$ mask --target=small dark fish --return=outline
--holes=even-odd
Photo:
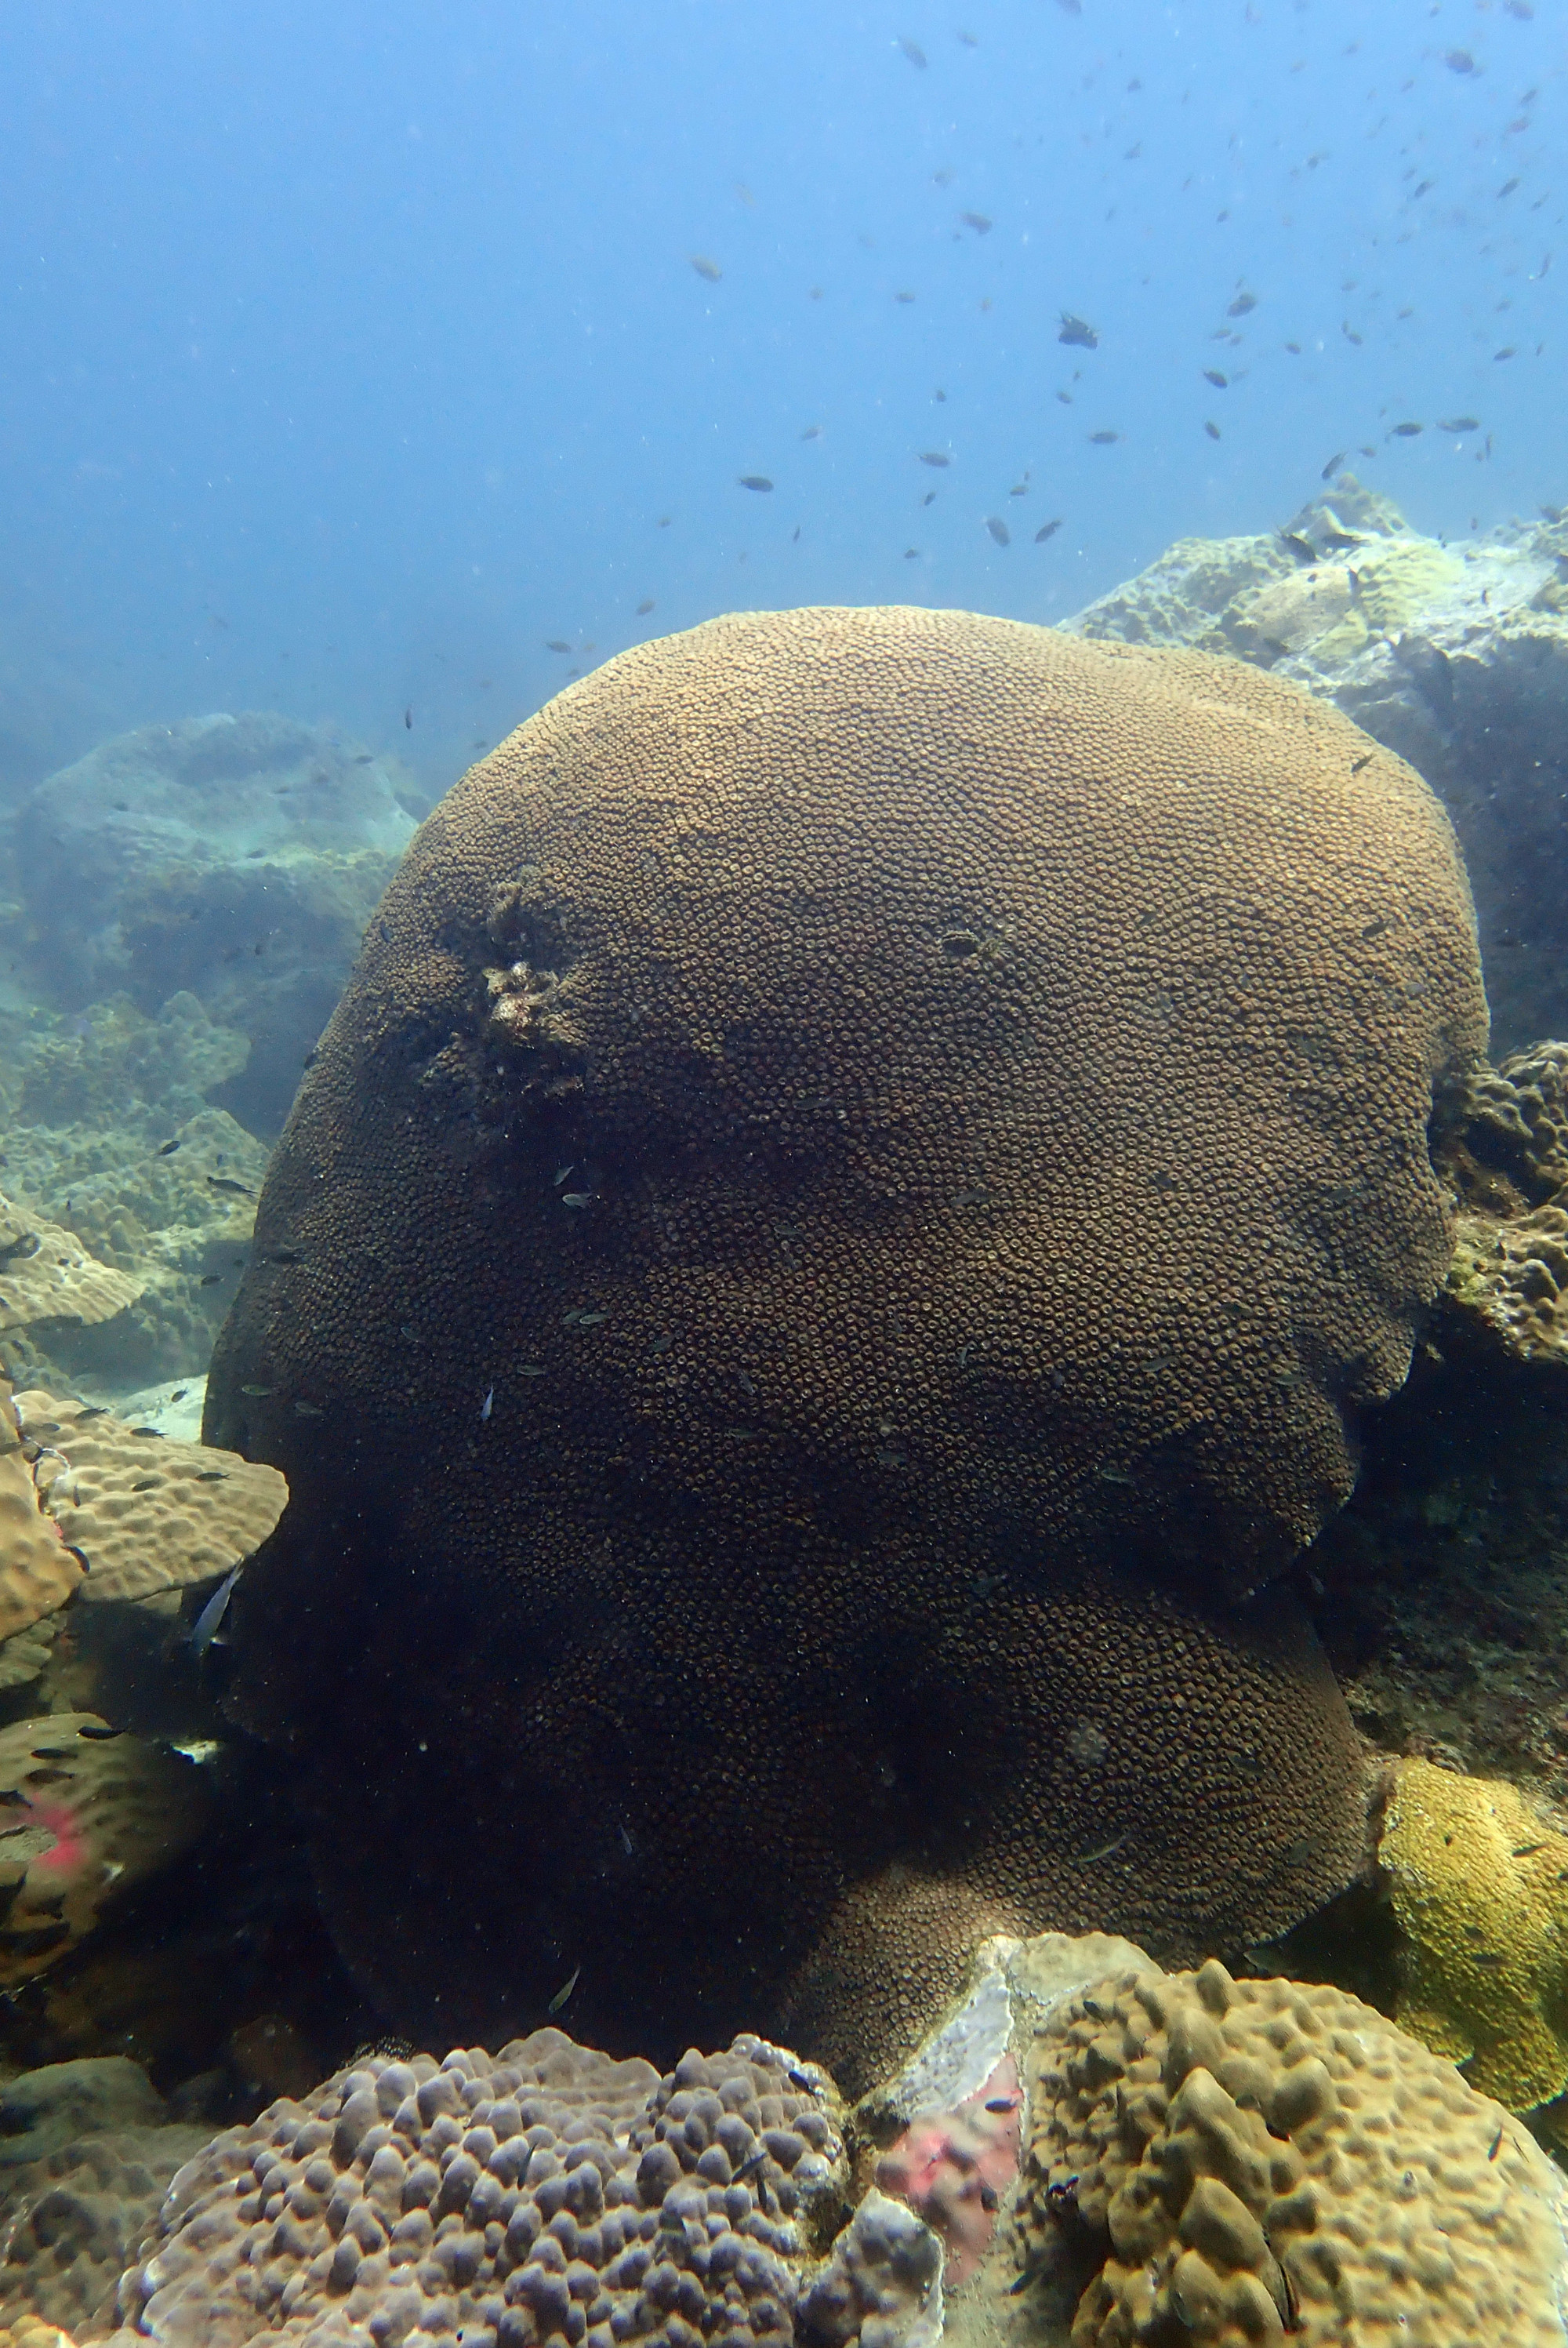
[[[142,1437],[162,1438],[162,1430],[152,1426],[134,1426],[130,1431],[134,1437]]]
[[[1220,371],[1206,367],[1203,372],[1205,380],[1215,387],[1222,388],[1228,387],[1228,378]]]
[[[1346,339],[1356,346],[1361,346],[1365,338],[1360,334],[1350,327],[1348,323],[1342,322],[1341,331]]]
[[[1087,437],[1091,445],[1110,445],[1118,441],[1122,437],[1118,431],[1110,429],[1103,429],[1090,433]]]
[[[1058,338],[1060,344],[1094,349],[1099,345],[1098,331],[1087,322],[1072,314],[1063,312],[1060,314],[1061,324]]]
[[[193,1655],[199,1660],[211,1645],[219,1631],[241,1570],[238,1563],[227,1575],[218,1590],[203,1607],[191,1630],[189,1643]]]
[[[307,1418],[320,1418],[325,1415],[322,1407],[305,1400],[296,1400],[292,1406],[296,1415]]]
[[[1353,760],[1350,771],[1353,776],[1358,774],[1371,763],[1374,754],[1368,752]]]
[[[1435,180],[1429,178],[1419,183],[1412,192],[1412,201],[1419,198],[1430,192],[1436,183]]]
[[[706,255],[691,255],[691,264],[696,273],[706,281],[715,283],[721,280],[723,273],[719,264]]]
[[[636,608],[636,616],[646,616],[655,609],[655,601],[651,598],[644,598]]]
[[[919,461],[927,466],[941,469],[947,469],[952,461],[948,454],[938,451],[920,452]]]
[[[158,1153],[160,1157],[165,1157],[172,1153],[181,1146],[179,1138],[176,1138],[159,1146]]]
[[[921,501],[923,508],[927,507],[935,500],[938,493],[934,489],[924,495]]]
[[[738,485],[754,492],[770,492],[774,487],[773,479],[759,474],[749,474],[738,477]]]
[[[1511,1856],[1516,1859],[1534,1855],[1546,1847],[1545,1842],[1538,1841],[1516,1848],[1511,1852]]]
[[[1469,416],[1462,416],[1457,418],[1438,420],[1437,428],[1447,433],[1462,434],[1480,429],[1480,420]]]
[[[1222,438],[1220,429],[1212,419],[1206,419],[1204,427],[1206,435],[1212,439],[1217,441]]]
[[[581,1966],[580,1962],[568,1980],[548,2003],[547,2013],[552,2016],[562,2010],[571,1997],[580,1975]]]
[[[1244,292],[1237,294],[1227,306],[1227,317],[1237,318],[1245,315],[1257,306],[1257,297],[1249,292]]]
[[[1498,200],[1504,198],[1517,190],[1521,183],[1519,177],[1512,177],[1501,185],[1497,192]]]
[[[918,548],[912,547],[905,549],[902,560],[918,559],[920,551]]]
[[[274,1389],[269,1385],[255,1384],[244,1384],[241,1390],[243,1395],[257,1398],[262,1398],[273,1395]]]
[[[173,1390],[169,1398],[171,1403],[179,1401],[185,1398],[190,1391],[189,1387],[182,1386]]]
[[[960,222],[980,235],[989,233],[993,224],[990,218],[974,211],[962,211],[958,216]]]
[[[1287,353],[1293,355],[1302,355],[1302,346],[1299,343],[1293,341],[1286,341],[1283,346]]]
[[[271,1260],[276,1263],[285,1265],[297,1265],[302,1262],[303,1259],[300,1250],[292,1247],[280,1247],[272,1251]]]
[[[1424,428],[1420,422],[1404,421],[1391,428],[1391,437],[1412,438],[1420,435]]]
[[[1319,478],[1326,482],[1330,480],[1337,474],[1345,460],[1347,450],[1336,453],[1324,466]]]
[[[1000,2114],[1009,2112],[1018,2107],[1020,2098],[1012,2096],[1001,2096],[987,2099],[984,2108],[991,2114]]]
[[[404,721],[405,729],[412,730],[413,722],[412,707],[409,705],[405,707]]]
[[[1444,53],[1443,61],[1450,70],[1457,74],[1465,76],[1476,74],[1479,69],[1472,54],[1464,48],[1454,48]]]
[[[1087,1865],[1093,1864],[1112,1855],[1131,1839],[1131,1828],[1112,1840],[1090,1852],[1078,1857],[1077,1863]]]
[[[1503,1955],[1498,1952],[1477,1952],[1474,1955],[1474,1962],[1484,1969],[1491,1971],[1501,1970],[1505,1962]]]
[[[110,1741],[126,1732],[106,1726],[82,1725],[77,1732],[78,1735],[90,1741]]]
[[[228,1471],[215,1470],[197,1471],[194,1480],[210,1483],[228,1479]]]
[[[917,297],[913,291],[900,290],[894,294],[896,302],[906,304],[913,304]]]
[[[821,437],[822,429],[821,425],[814,424],[804,428],[799,437],[802,441],[809,441]]]
[[[896,45],[910,64],[919,69],[925,69],[927,64],[927,56],[914,40],[899,36]]]
[[[254,1195],[250,1188],[231,1179],[210,1174],[205,1178],[210,1187],[227,1193],[249,1198]]]
[[[1034,542],[1039,545],[1047,541],[1061,528],[1061,518],[1055,518],[1043,525],[1035,534]]]
[[[1315,563],[1317,558],[1315,549],[1307,540],[1301,535],[1282,528],[1276,533],[1282,547],[1297,561],[1308,563]]]
[[[222,1275],[215,1274],[202,1275],[199,1282],[199,1287],[204,1287],[219,1283]]]
[[[994,541],[999,546],[1005,547],[1010,543],[1010,534],[1005,523],[1000,519],[994,517],[987,517],[985,525]]]
[[[28,1259],[39,1252],[42,1244],[36,1233],[24,1232],[0,1247],[0,1266]]]
[[[1517,346],[1503,346],[1493,354],[1494,363],[1506,361],[1512,359],[1516,354]]]
[[[1503,2141],[1504,2130],[1503,2125],[1500,2123],[1489,2150],[1488,2158],[1491,2163],[1497,2159]]]
[[[568,654],[572,649],[570,644],[562,640],[546,640],[544,648],[555,654]]]

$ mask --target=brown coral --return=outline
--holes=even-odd
[[[1444,1299],[1446,1311],[1492,1348],[1522,1361],[1568,1365],[1568,1044],[1546,1041],[1478,1072],[1472,1084],[1468,1117],[1449,1146],[1446,1168],[1462,1200]]]
[[[144,1282],[97,1262],[82,1248],[75,1234],[0,1197],[0,1332],[41,1320],[63,1320],[92,1323],[111,1318],[140,1295]]]
[[[208,1434],[283,1467],[306,1502],[259,1563],[240,1703],[254,1726],[307,1750],[322,1877],[340,1935],[380,1993],[416,2023],[434,1968],[475,2032],[497,2018],[493,1946],[512,1948],[509,1993],[538,2006],[579,1956],[589,2025],[658,2044],[793,2010],[873,2069],[923,2027],[981,1931],[1110,1923],[1168,1949],[1277,1929],[1347,1879],[1360,1849],[1357,1758],[1341,1706],[1287,1600],[1225,1607],[1313,1534],[1351,1481],[1347,1415],[1403,1377],[1415,1317],[1445,1272],[1451,1232],[1426,1142],[1434,1094],[1469,1073],[1485,1023],[1468,898],[1446,821],[1414,774],[1303,694],[1234,664],[1097,646],[967,613],[823,611],[733,617],[626,655],[568,691],[464,779],[420,832],[302,1093],[259,1209],[256,1252],[213,1366]],[[405,1854],[395,1933],[378,1839]]]
[[[24,1447],[15,1416],[10,1385],[0,1376],[0,1641],[24,1632],[64,1604],[83,1580],[84,1564],[66,1545],[58,1527],[40,1510],[29,1454]],[[0,1667],[0,1684],[17,1684],[17,1675]],[[23,1666],[20,1679],[34,1675]]]
[[[527,2348],[556,2336],[569,2348],[605,2348],[631,2338],[682,2348],[712,2339],[733,2348],[788,2348],[802,2278],[836,2213],[845,2174],[830,2085],[766,2043],[744,2036],[723,2054],[688,2054],[665,2079],[642,2060],[612,2061],[546,2027],[491,2055],[479,2049],[402,2062],[370,2056],[298,2102],[275,2103],[251,2126],[222,2134],[176,2180],[142,2262],[121,2283],[121,2321],[173,2348],[233,2348],[259,2335],[369,2337],[383,2348],[431,2333]]]
[[[1562,2348],[1565,2196],[1563,2180],[1521,2126],[1386,2018],[1338,1990],[1277,1980],[1236,1982],[1213,1960],[1194,1976],[1127,1972],[1073,2000],[1035,2045],[1030,2110],[1034,2132],[1017,2220],[1025,2261],[1053,2259],[1064,2238],[1102,2263],[1084,2291],[1072,2330],[1072,2348],[1122,2348],[1179,2338],[1203,2348],[1297,2340],[1304,2348],[1368,2348],[1385,2340],[1509,2343],[1515,2348]]]

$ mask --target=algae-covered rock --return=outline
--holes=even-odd
[[[1395,1912],[1404,1935],[1405,1986],[1398,2013],[1400,2024],[1433,2050],[1462,2064],[1471,2085],[1522,2113],[1551,2099],[1568,2086],[1568,1839],[1549,1829],[1514,1787],[1446,1771],[1420,1758],[1401,1763],[1378,1853],[1390,1879]]]
[[[1461,547],[1419,533],[1391,503],[1343,474],[1279,531],[1218,541],[1185,540],[1064,624],[1091,638],[1225,652],[1293,679],[1336,704],[1377,739],[1412,763],[1443,799],[1463,845],[1477,906],[1496,1044],[1505,1048],[1568,1025],[1568,838],[1563,820],[1568,733],[1568,523],[1512,523]]]

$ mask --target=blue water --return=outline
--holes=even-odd
[[[33,736],[73,753],[114,727],[242,705],[332,718],[408,756],[434,791],[580,668],[632,642],[740,605],[911,600],[1052,620],[1136,570],[1177,535],[1256,530],[1286,519],[1338,451],[1427,529],[1458,534],[1568,495],[1563,378],[1568,135],[1562,6],[1285,0],[951,0],[845,7],[820,0],[524,0],[241,6],[77,0],[7,10],[0,92],[5,265],[0,273],[0,657],[45,707]],[[1097,350],[1058,342],[1063,309],[1093,324]]]

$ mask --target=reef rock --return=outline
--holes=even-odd
[[[1226,652],[1307,685],[1407,760],[1430,783],[1455,822],[1474,891],[1496,1047],[1508,1051],[1540,1035],[1568,1031],[1568,829],[1563,820],[1568,730],[1568,522],[1512,523],[1461,547],[1417,533],[1394,506],[1346,475],[1298,513],[1283,532],[1221,541],[1182,540],[1140,576],[1099,599],[1064,624],[1085,638]]]
[[[296,1501],[239,1592],[241,1716],[298,1751],[327,1910],[352,1962],[403,2027],[536,2012],[578,1961],[586,2025],[664,2049],[758,2015],[860,2085],[921,2034],[985,1931],[1113,1925],[1166,1951],[1234,1946],[1299,1918],[1361,1863],[1361,1764],[1337,1691],[1289,1597],[1263,1587],[1350,1489],[1355,1411],[1397,1387],[1453,1241],[1429,1144],[1462,1101],[1485,1032],[1471,908],[1448,823],[1419,778],[1304,692],[1234,662],[1104,645],[968,614],[892,610],[742,615],[637,650],[571,687],[462,781],[430,819],[389,893],[267,1176],[252,1258],[209,1381],[208,1438],[284,1468]]]
[[[25,918],[23,947],[33,978],[67,1014],[121,991],[148,1016],[178,992],[194,993],[215,1022],[240,1030],[251,1045],[245,1068],[231,1075],[219,1102],[251,1129],[268,1134],[282,1121],[303,1061],[340,994],[370,912],[415,828],[382,761],[276,714],[208,716],[118,736],[39,785],[17,805],[4,846]]]

